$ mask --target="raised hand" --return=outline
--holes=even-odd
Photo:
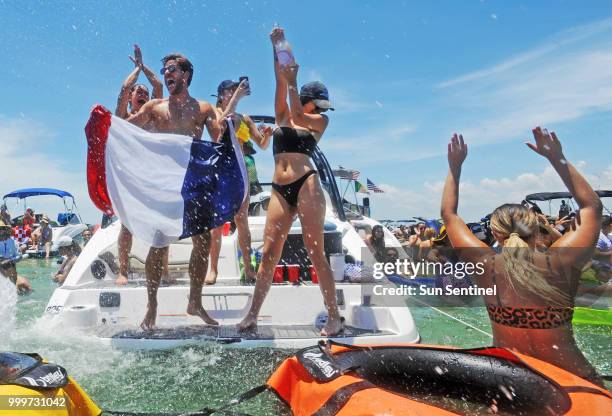
[[[460,170],[462,165],[466,158],[468,150],[462,135],[458,135],[454,133],[448,145],[448,158],[449,168],[454,172]]]
[[[539,126],[532,130],[535,140],[535,144],[526,141],[526,145],[535,152],[545,157],[552,162],[557,161],[564,161],[565,159],[563,155],[561,143],[554,132],[549,133],[547,129],[543,129]]]
[[[270,126],[265,125],[259,127],[260,132],[264,137],[268,137],[272,136],[273,132],[273,128]]]
[[[284,31],[283,29],[279,27],[275,27],[270,34],[270,38],[272,43],[275,44],[285,39]]]
[[[239,83],[239,84],[234,94],[236,95],[238,99],[242,98],[250,94],[250,85],[248,80],[244,79]]]
[[[142,54],[140,47],[136,44],[134,46],[134,57],[130,56],[129,57],[130,60],[134,63],[136,67],[138,67],[142,68],[143,65]]]

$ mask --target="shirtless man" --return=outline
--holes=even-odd
[[[118,99],[115,115],[125,119],[137,113],[141,108],[145,104],[149,101],[149,89],[143,84],[135,84],[142,70],[153,87],[152,99],[163,99],[163,85],[154,72],[149,69],[143,62],[142,57],[142,53],[138,45],[134,45],[134,57],[129,56],[130,60],[134,63],[135,67],[123,83]],[[118,239],[119,269],[119,275],[115,283],[118,285],[124,285],[128,283],[128,274],[129,256],[133,240],[132,235],[128,229],[122,225]],[[168,280],[168,254],[163,259],[163,277]],[[150,123],[140,126],[147,131],[154,131],[154,125]]]
[[[127,119],[135,125],[141,126],[151,123],[157,132],[180,134],[189,136],[200,140],[205,126],[212,140],[218,141],[222,134],[222,127],[219,120],[234,112],[237,102],[241,97],[239,93],[218,120],[214,106],[207,102],[197,100],[190,96],[188,90],[193,74],[193,66],[187,58],[180,54],[170,54],[162,59],[163,67],[161,71],[164,77],[164,81],[169,93],[169,98],[152,100],[143,105],[138,113]],[[201,317],[210,326],[219,324],[207,314],[202,305],[201,293],[208,266],[208,259],[210,240],[210,230],[192,237],[193,247],[189,266],[190,290],[187,314]],[[169,249],[151,247],[145,265],[148,289],[148,300],[147,311],[140,328],[150,331],[155,326],[157,311],[157,291],[160,283],[162,258]]]

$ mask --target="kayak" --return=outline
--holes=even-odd
[[[40,415],[51,416],[98,416],[103,412],[70,376],[62,366],[45,362],[38,354],[24,354],[8,352],[0,352],[0,416],[36,416]]]
[[[483,415],[492,413],[518,415],[608,415],[612,406],[612,396],[608,391],[553,365],[503,348],[490,347],[466,350],[424,345],[412,345],[361,347],[344,345],[331,342],[302,350],[282,363],[267,382],[268,389],[276,393],[281,400],[288,404],[295,416],[318,415],[354,416],[359,415]]]

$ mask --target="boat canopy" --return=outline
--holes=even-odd
[[[557,199],[569,199],[573,198],[572,194],[568,192],[544,192],[540,193],[536,193],[527,195],[525,199],[530,202],[535,201],[547,201]],[[612,191],[608,190],[597,190],[596,193],[600,198],[612,197]]]
[[[12,192],[3,196],[4,199],[9,198],[17,198],[21,199],[33,196],[53,195],[62,198],[66,197],[73,198],[72,194],[66,191],[61,190],[52,188],[24,188]]]

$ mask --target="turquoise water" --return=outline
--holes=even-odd
[[[8,317],[0,316],[0,350],[37,352],[50,361],[63,365],[102,408],[111,410],[177,412],[222,405],[237,394],[263,383],[272,372],[291,352],[271,349],[255,349],[249,350],[225,348],[217,345],[185,348],[161,352],[126,352],[113,350],[100,344],[94,339],[63,331],[50,331],[38,318],[42,315],[48,300],[56,286],[50,278],[57,268],[55,262],[42,260],[25,260],[19,264],[19,273],[29,278],[34,288],[34,293],[19,299],[12,313],[16,316],[14,324]],[[418,307],[411,309],[424,343],[468,347],[491,345],[490,328],[485,308],[441,308],[441,311],[473,326],[469,327],[430,308]],[[612,351],[610,345],[611,327],[587,325],[575,326],[577,342],[587,357],[603,375],[612,373],[610,358]],[[290,414],[286,407],[270,393],[265,393],[236,409],[256,415]],[[5,301],[6,296],[0,294],[0,301]]]

